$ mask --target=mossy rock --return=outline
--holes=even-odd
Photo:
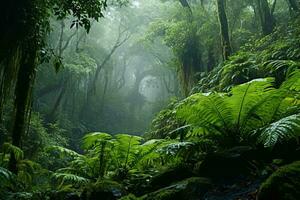
[[[300,198],[300,161],[297,161],[293,163],[282,167],[281,167],[270,176],[261,186],[258,195],[258,200],[299,200]]]
[[[197,177],[192,177],[174,184],[151,193],[145,195],[140,198],[142,200],[197,200],[201,199],[204,194],[210,189],[212,188],[212,185],[209,179],[205,178]]]
[[[141,199],[132,194],[128,194],[130,195],[125,196],[118,200],[139,200]]]
[[[215,179],[225,179],[237,177],[241,175],[246,175],[251,173],[251,166],[248,161],[248,155],[251,149],[247,147],[237,147],[227,151],[222,152],[218,152],[209,154],[196,166],[195,171],[199,176],[203,176]]]
[[[80,200],[80,196],[78,194],[74,193],[68,193],[61,192],[57,193],[55,196],[51,196],[50,199],[51,200]]]
[[[116,182],[107,180],[103,180],[99,181],[95,182],[97,183],[88,184],[85,188],[81,196],[82,199],[85,200],[115,200],[121,197],[125,193],[122,185]]]
[[[173,183],[189,178],[195,176],[195,175],[192,171],[192,170],[187,167],[183,165],[179,165],[179,166],[174,167],[166,170],[153,177],[150,181],[149,185],[150,187],[148,191],[149,192],[151,192],[164,187],[168,186]]]

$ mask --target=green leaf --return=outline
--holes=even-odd
[[[281,141],[299,137],[300,135],[300,114],[296,114],[281,119],[271,124],[267,127],[263,131],[260,136],[260,141],[264,143],[265,147],[272,147],[276,144]]]

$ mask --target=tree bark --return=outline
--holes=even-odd
[[[256,2],[258,9],[257,9],[259,13],[261,25],[262,31],[264,35],[268,35],[273,32],[275,25],[275,21],[274,16],[273,16],[267,0],[256,0]]]
[[[295,0],[288,0],[289,5],[293,11],[299,12],[299,3]]]
[[[27,119],[32,91],[32,87],[35,76],[36,63],[37,51],[33,50],[31,52],[27,52],[23,54],[20,67],[17,78],[17,82],[15,92],[15,117],[13,126],[12,137],[12,143],[14,146],[21,147],[21,138],[25,131],[25,126]],[[9,168],[13,173],[17,173],[17,161],[13,152],[10,157]]]
[[[179,1],[183,7],[188,9],[191,14],[192,14],[192,11],[190,6],[187,0],[179,0]]]
[[[227,60],[230,55],[231,55],[232,51],[229,34],[228,22],[226,13],[225,4],[225,0],[217,0],[218,15],[220,26],[221,43],[222,49],[222,54],[223,60]]]

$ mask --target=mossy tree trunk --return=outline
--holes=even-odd
[[[225,4],[226,3],[225,0],[217,0],[218,15],[220,26],[221,41],[222,51],[223,60],[227,60],[230,55],[231,55],[232,51],[229,34],[228,22],[226,13]]]
[[[23,53],[17,77],[17,81],[15,91],[15,115],[12,133],[12,143],[14,146],[21,147],[21,138],[25,131],[25,127],[27,119],[29,108],[30,110],[30,104],[32,91],[32,87],[35,76],[36,65],[37,51],[31,49],[29,53],[25,50]],[[13,153],[12,152],[10,159],[9,168],[12,172],[17,173],[17,162]]]
[[[189,3],[187,0],[179,0],[180,3],[182,7],[186,10],[187,14],[187,20],[190,25],[191,29],[190,31],[189,29],[189,36],[187,41],[186,39],[185,48],[185,52],[181,55],[179,56],[180,68],[178,71],[180,80],[181,80],[182,84],[182,90],[184,95],[187,96],[191,93],[190,92],[197,82],[198,81],[195,75],[199,72],[204,71],[202,63],[202,55],[200,47],[200,40],[198,35],[197,34],[197,30],[199,30],[195,27],[193,13]]]

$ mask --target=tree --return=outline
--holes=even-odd
[[[268,35],[268,34],[272,33],[275,26],[275,20],[272,11],[269,6],[269,4],[267,0],[256,0],[256,4],[258,13],[259,14],[262,31],[264,35]],[[276,3],[276,2],[277,1],[273,2]]]
[[[227,0],[217,0],[218,16],[220,25],[221,43],[223,60],[227,60],[229,56],[230,56],[232,52],[230,40],[229,33],[228,23],[225,6],[225,1]]]
[[[49,18],[50,20],[49,10],[53,12],[58,18],[63,19],[71,12],[75,19],[72,26],[83,26],[88,32],[90,28],[90,23],[89,18],[93,18],[97,20],[103,16],[102,12],[106,7],[106,1],[98,0],[92,0],[88,6],[82,1],[74,1],[70,4],[69,2],[59,0],[55,1],[29,0],[23,1],[11,0],[5,5],[1,6],[1,26],[3,30],[0,36],[1,46],[0,64],[10,62],[14,63],[15,73],[17,74],[16,79],[7,80],[11,83],[6,85],[6,87],[15,87],[15,91],[14,95],[15,99],[15,107],[14,122],[12,134],[12,143],[19,148],[21,145],[21,137],[24,133],[24,129],[28,115],[28,110],[30,109],[32,88],[34,81],[37,64],[39,63],[41,56],[40,52],[45,45],[44,39],[49,30]],[[16,161],[12,152],[10,163],[10,169],[16,173]],[[2,78],[8,75],[9,69],[3,71]],[[1,94],[1,102],[3,102],[4,95]]]
[[[299,12],[299,3],[295,0],[287,0],[289,4],[289,5],[293,11]]]

